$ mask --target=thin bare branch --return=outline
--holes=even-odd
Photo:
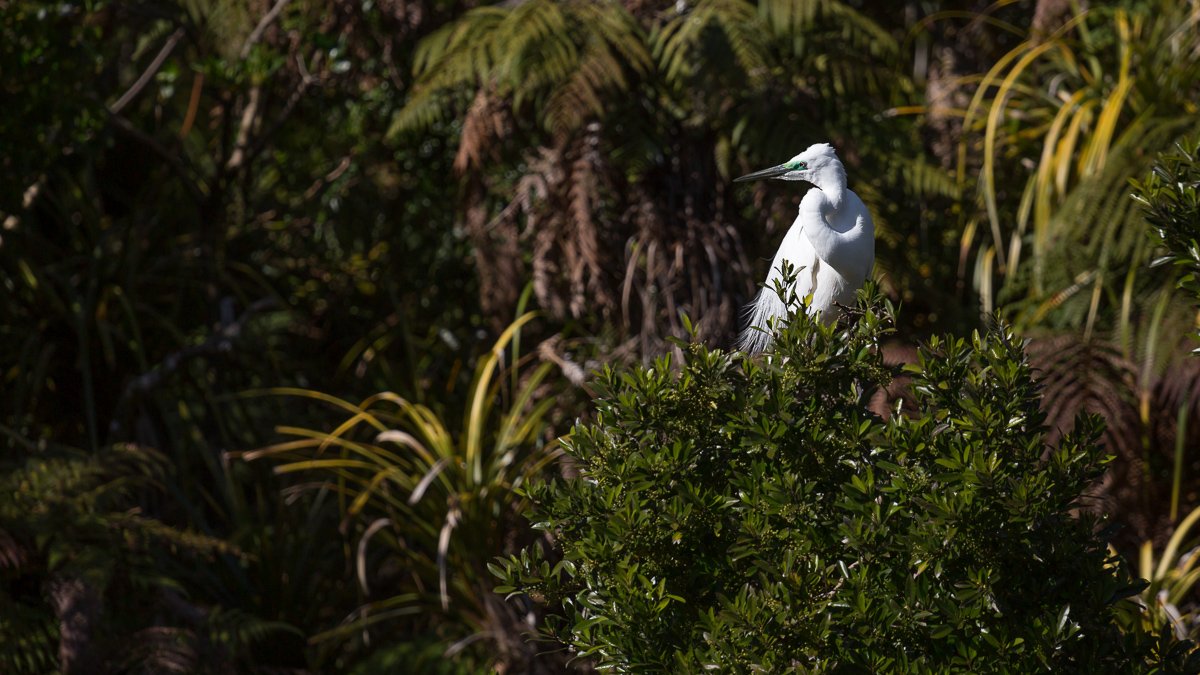
[[[342,176],[351,165],[352,159],[352,155],[347,155],[340,161],[336,167],[323,177],[317,179],[304,193],[304,198],[309,201],[318,194],[327,186]]]
[[[261,39],[264,32],[279,15],[290,0],[278,0],[263,17],[247,38],[238,54],[241,59],[245,59],[255,44]]]
[[[185,34],[184,30],[181,26],[175,30],[146,69],[130,88],[115,102],[109,108],[110,113],[117,114],[139,94],[157,73],[167,58]]]
[[[225,168],[231,171],[235,170],[243,164],[247,154],[251,129],[257,116],[262,90],[261,86],[255,85],[250,89],[247,102],[243,110],[233,152],[227,162]]]

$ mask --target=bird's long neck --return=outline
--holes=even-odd
[[[843,205],[847,188],[847,180],[845,170],[838,162],[833,165],[824,167],[819,175],[814,177],[813,184],[821,190],[827,200],[827,204],[823,210],[827,213],[838,211]]]
[[[807,196],[802,202],[798,222],[802,223],[804,236],[809,240],[820,259],[844,274],[855,266],[855,244],[866,234],[854,226],[856,219],[838,218],[838,212],[848,207],[846,177],[844,169],[839,165],[826,168],[812,181],[819,191],[811,198]]]

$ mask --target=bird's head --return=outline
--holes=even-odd
[[[735,182],[774,178],[784,180],[809,182],[819,187],[823,187],[838,178],[844,185],[845,171],[832,146],[826,143],[815,144],[786,162],[777,166],[755,172],[735,179]]]

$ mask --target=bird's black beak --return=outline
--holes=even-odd
[[[735,179],[734,182],[741,182],[764,179],[775,178],[784,175],[791,170],[782,164],[777,166],[748,174]]]

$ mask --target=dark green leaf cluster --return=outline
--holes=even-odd
[[[1145,218],[1155,230],[1168,253],[1160,262],[1172,262],[1184,269],[1179,285],[1200,300],[1200,138],[1178,144],[1175,151],[1161,156],[1145,182],[1131,181],[1134,189],[1133,197],[1143,206]]]
[[[1183,659],[1191,645],[1123,633],[1117,619],[1139,587],[1095,532],[1095,520],[1076,514],[1080,494],[1103,470],[1099,419],[1085,416],[1055,448],[1047,447],[1038,391],[1020,341],[1004,326],[964,339],[931,339],[912,370],[914,414],[880,418],[867,408],[870,395],[891,379],[878,344],[891,328],[892,310],[872,297],[831,327],[799,313],[778,335],[774,353],[757,359],[689,344],[679,365],[664,358],[647,369],[602,372],[595,422],[578,426],[564,443],[580,465],[580,478],[532,485],[533,519],[562,547],[560,563],[533,547],[495,567],[505,593],[522,593],[559,611],[543,630],[597,664],[621,672],[801,672],[831,670],[906,672],[1136,672]]]
[[[169,468],[166,458],[150,450],[132,445],[117,445],[99,454],[40,451],[36,456],[0,475],[0,573],[0,673],[43,673],[70,660],[76,672],[88,672],[106,660],[153,670],[186,642],[186,631],[173,627],[137,632],[147,627],[147,616],[169,614],[164,596],[180,597],[178,584],[165,574],[164,558],[184,554],[237,554],[228,543],[196,532],[177,529],[142,515],[130,505],[135,494],[161,482]],[[263,634],[287,627],[219,609],[200,626],[214,650],[251,644]],[[69,660],[58,647],[60,642],[73,641]]]

